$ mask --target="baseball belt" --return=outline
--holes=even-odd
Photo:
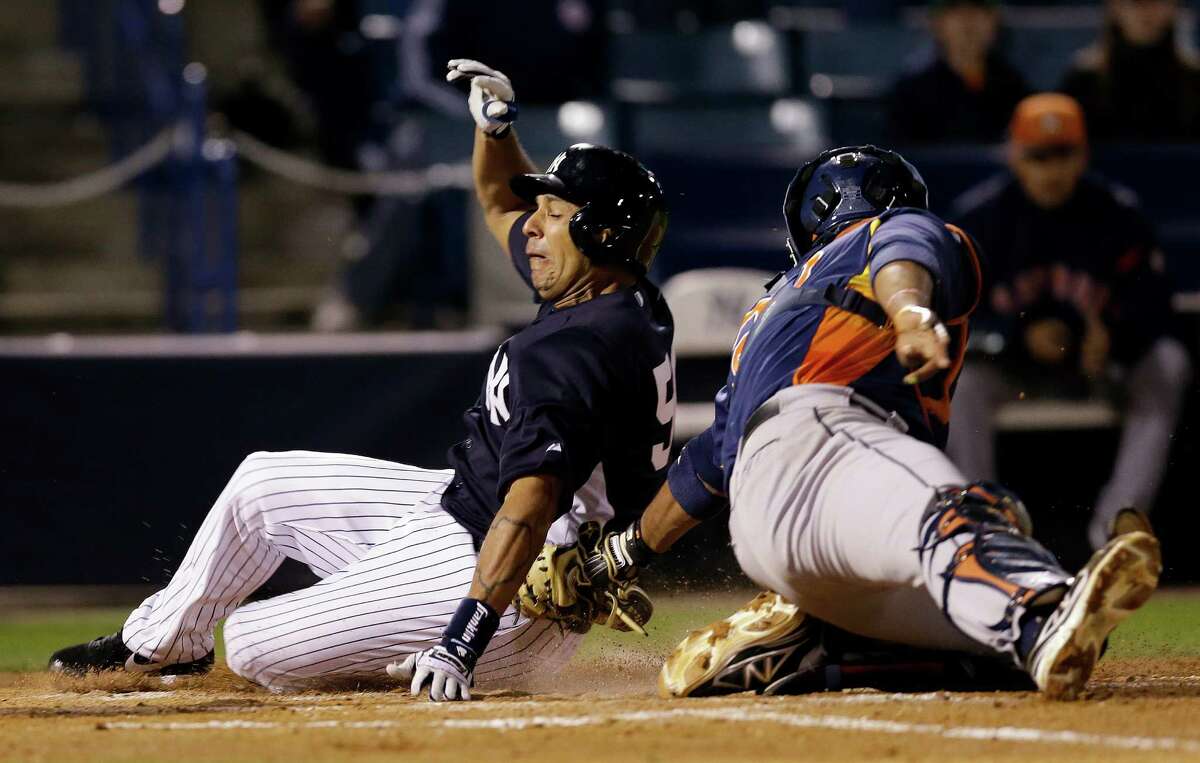
[[[908,427],[899,414],[893,411],[889,412],[873,401],[856,392],[852,392],[849,397],[849,401],[882,421],[886,424],[895,428],[902,432],[907,432]],[[769,419],[782,412],[784,406],[776,399],[772,398],[761,405],[752,413],[743,429],[742,442],[746,442],[755,430]]]

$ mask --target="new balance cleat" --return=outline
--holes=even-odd
[[[1161,570],[1161,555],[1158,541],[1149,533],[1140,529],[1121,528],[1130,531],[1118,534],[1094,554],[1082,571],[1073,579],[1062,600],[1047,617],[1026,659],[1027,669],[1038,687],[1047,698],[1067,700],[1076,698],[1084,687],[1101,653],[1107,637],[1115,627],[1149,599],[1156,587]]]
[[[764,592],[730,616],[692,632],[681,642],[667,659],[659,675],[658,690],[660,696],[668,698],[708,696],[747,691],[771,694],[780,683],[799,672],[803,659],[820,646],[820,622],[811,618],[777,594]]]

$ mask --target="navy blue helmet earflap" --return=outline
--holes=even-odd
[[[794,264],[798,264],[799,258],[812,249],[825,244],[853,222],[875,216],[888,209],[899,207],[928,208],[928,190],[918,170],[898,153],[871,145],[835,148],[825,151],[801,167],[787,189],[783,209],[788,232],[787,245]]]

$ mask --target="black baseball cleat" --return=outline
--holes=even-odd
[[[210,671],[214,663],[214,655],[212,651],[200,658],[189,662],[166,665],[155,665],[140,655],[136,655],[123,643],[121,630],[113,634],[96,638],[89,642],[64,648],[53,653],[47,666],[50,671],[76,676],[105,671],[122,671],[163,675],[199,675]]]

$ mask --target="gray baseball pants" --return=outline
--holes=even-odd
[[[730,528],[737,559],[748,576],[758,584],[779,593],[805,611],[846,630],[869,637],[926,648],[1013,655],[1017,629],[997,630],[996,623],[1020,620],[1011,616],[1012,595],[995,587],[942,574],[953,567],[955,552],[973,538],[970,533],[950,538],[927,553],[920,553],[922,523],[939,487],[966,485],[966,478],[941,451],[904,433],[904,426],[845,386],[802,385],[782,390],[771,399],[782,408],[743,439],[732,476]],[[1060,568],[1047,569],[1031,576],[1042,585],[1060,584],[1067,576]]]

